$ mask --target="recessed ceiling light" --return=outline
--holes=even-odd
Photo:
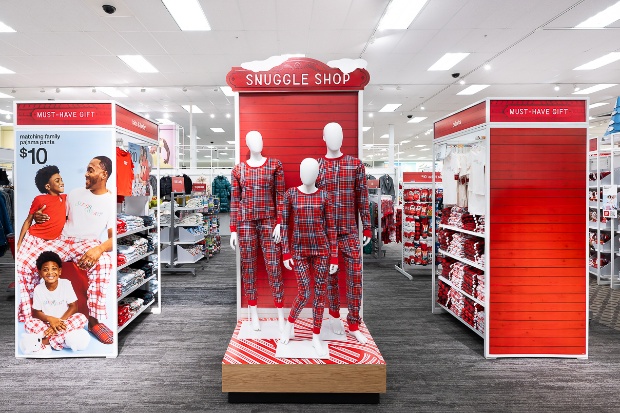
[[[459,84],[464,85],[466,83],[465,79],[461,79],[459,82]]]
[[[230,113],[226,113],[226,118],[230,118],[231,116],[231,114]]]
[[[417,145],[414,147],[419,148],[427,146],[424,144],[419,144],[421,145]]]
[[[364,144],[363,147],[365,148],[369,148],[373,147],[373,144]]]
[[[107,95],[111,97],[127,97],[127,95],[119,90],[113,87],[99,87],[96,89]]]
[[[225,132],[223,128],[215,127],[217,128],[210,128],[213,132],[217,133],[221,133]]]
[[[425,107],[423,106],[420,107],[421,110],[425,110]]]
[[[194,114],[199,114],[204,113],[200,108],[195,105],[191,105],[191,113]],[[184,109],[188,112],[190,112],[190,105],[181,105],[183,109]]]
[[[227,143],[232,145],[235,144],[235,141],[226,141]]]
[[[387,139],[389,138],[389,134],[383,134],[385,135],[381,135],[380,138],[383,139]]]
[[[206,155],[203,157],[207,158],[211,158],[211,155]]]
[[[162,0],[162,1],[182,31],[205,31],[212,30],[202,8],[198,0]]]
[[[428,118],[426,117],[414,117],[407,122],[408,123],[419,123],[424,120]]]
[[[620,2],[617,3],[589,18],[574,27],[577,28],[601,28],[605,27],[614,22],[620,19]]]
[[[402,144],[410,143],[412,141],[410,140],[406,139],[408,140],[402,140],[401,143]]]
[[[0,32],[16,32],[16,30],[15,30],[11,27],[2,22],[0,22]]]
[[[144,117],[148,119],[150,119],[150,116],[147,112],[145,115],[144,113]]]
[[[215,118],[215,114],[210,114],[210,118]]]
[[[580,90],[580,87],[575,85],[574,87],[574,91],[576,92]]]
[[[365,132],[371,129],[371,127],[363,127],[362,130],[363,128],[363,132]]]
[[[220,90],[227,96],[231,96],[229,97],[235,96],[235,94],[230,86],[220,86]]]
[[[485,70],[490,70],[491,68],[490,64],[485,64],[484,67]]]
[[[168,113],[164,113],[163,116],[164,119],[169,119],[169,115]]]
[[[620,52],[612,52],[586,63],[573,69],[574,70],[593,70],[604,66],[614,62],[620,60]]]
[[[0,74],[14,74],[15,72],[11,70],[4,67],[0,66]]]
[[[7,120],[10,120],[11,118],[11,114],[6,114],[6,116],[5,116]]]
[[[469,55],[469,53],[446,53],[436,62],[427,70],[430,71],[442,71],[450,69]]]
[[[368,117],[372,118],[374,116],[373,113],[369,113],[368,116]]]
[[[384,107],[379,110],[379,112],[394,112],[397,108],[401,106],[401,104],[386,104]]]
[[[418,150],[420,151],[428,151],[431,149],[429,148],[424,148],[422,149]]]
[[[490,86],[491,85],[471,85],[456,94],[458,95],[472,95]]]
[[[610,104],[611,103],[605,102],[599,102],[597,103],[596,103],[589,105],[590,110],[591,109],[599,107]]]
[[[389,3],[385,12],[378,25],[378,30],[388,30],[392,29],[397,30],[406,30],[427,2],[427,0],[393,0]]]
[[[588,94],[603,90],[618,85],[616,84],[597,84],[599,85],[592,86],[588,88],[582,89],[576,92],[573,92],[573,94]]]
[[[559,85],[555,85],[554,87],[554,91],[559,91],[560,89]]]
[[[139,73],[155,73],[159,71],[141,55],[118,55],[118,57],[130,67],[134,70]]]
[[[221,152],[218,154],[223,155],[228,155],[228,153],[226,152]]]

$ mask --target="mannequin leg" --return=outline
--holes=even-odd
[[[286,321],[286,322],[281,334],[280,341],[283,344],[288,344],[290,340],[290,339],[294,334],[294,322]]]
[[[328,273],[327,278],[327,300],[329,309],[329,313],[332,318],[336,319],[340,319],[340,311],[339,288],[339,276],[344,273],[340,269],[333,274]],[[339,250],[343,249],[340,245],[340,237],[338,237]]]
[[[284,313],[283,308],[277,308],[278,320],[279,325],[279,329],[282,333],[284,330],[286,321],[284,317]]]
[[[249,304],[248,309],[248,317],[250,320],[254,331],[259,331],[260,329],[260,325],[257,310],[257,306],[250,306]]]
[[[360,312],[362,296],[362,259],[359,240],[356,235],[351,235],[343,239],[339,246],[345,261],[346,278],[347,286],[347,301],[348,311],[347,320],[350,332],[360,343],[364,344],[368,341],[361,333],[355,334],[361,321],[360,316]]]
[[[325,304],[327,285],[327,276],[329,272],[328,256],[314,256],[311,261],[313,265],[314,273],[314,289],[313,312],[313,336],[312,340],[313,346],[319,355],[324,355],[323,348],[323,344],[319,337],[322,324]]]
[[[240,255],[241,269],[241,273],[243,288],[248,301],[248,306],[249,318],[252,324],[252,328],[256,331],[260,330],[260,326],[257,313],[257,299],[255,281],[257,254],[258,242],[256,230],[256,222],[252,221],[238,222],[237,228],[238,232],[238,242]]]
[[[309,262],[306,257],[293,257],[296,266],[294,267],[297,281],[298,292],[293,302],[288,319],[288,323],[294,324],[299,315],[309,299],[310,295],[310,275]],[[283,335],[287,332],[285,326],[285,332]]]
[[[314,348],[319,356],[323,356],[327,354],[323,351],[323,344],[322,346],[323,341],[319,339],[320,334],[314,334],[313,332],[312,344]]]
[[[283,308],[283,295],[284,293],[281,266],[281,252],[280,245],[275,243],[272,238],[272,234],[276,220],[272,218],[258,221],[258,231],[259,239],[262,250],[265,266],[267,272],[269,285],[274,299],[274,304],[276,308]]]

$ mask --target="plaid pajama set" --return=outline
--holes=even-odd
[[[75,313],[65,320],[66,330],[56,333],[48,338],[52,348],[56,350],[62,350],[65,346],[65,338],[67,333],[84,328],[88,323],[86,316],[80,313]],[[25,326],[26,332],[36,334],[42,333],[49,328],[49,324],[42,321],[42,320],[32,317],[26,321]]]
[[[348,312],[347,320],[350,331],[357,331],[360,321],[360,312],[362,296],[362,259],[357,220],[357,212],[361,218],[364,236],[371,237],[371,231],[368,194],[364,164],[360,160],[348,155],[343,155],[338,158],[319,158],[319,174],[316,182],[316,186],[326,191],[331,197],[334,205],[335,225],[337,236],[338,249],[344,258],[346,275]],[[328,276],[328,292],[329,312],[332,317],[340,318],[340,310],[338,278],[339,271]]]
[[[250,166],[245,162],[238,164],[232,169],[232,189],[230,215],[230,231],[238,233],[238,240],[241,262],[241,273],[243,287],[250,306],[257,306],[257,295],[255,283],[257,252],[260,242],[275,307],[282,308],[284,291],[280,263],[280,246],[273,241],[272,234],[275,226],[282,223],[282,209],[285,186],[283,167],[280,161],[276,159],[268,158],[261,166],[255,167]]]
[[[311,267],[314,273],[313,328],[313,334],[319,334],[321,328],[325,303],[329,265],[338,263],[338,253],[332,201],[326,191],[318,190],[312,194],[305,194],[297,188],[290,188],[286,193],[284,199],[282,232],[283,236],[283,260],[293,259],[298,288],[298,293],[293,303],[288,320],[293,324],[310,298]],[[292,255],[289,247],[288,232],[289,218],[292,211],[293,218],[293,232]]]

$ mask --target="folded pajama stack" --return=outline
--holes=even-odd
[[[462,285],[464,278],[464,268],[465,264],[461,262],[455,262],[451,267],[449,275],[449,279],[456,288],[462,289]]]
[[[449,296],[450,287],[446,284],[440,281],[438,285],[438,295],[437,302],[442,305],[447,307]]]
[[[144,222],[141,218],[136,216],[119,213],[118,215],[117,213],[117,220],[119,219],[124,222],[125,222],[127,231],[131,231],[139,229],[144,227]]]
[[[149,244],[148,240],[136,234],[132,234],[122,238],[118,240],[117,244],[120,249],[120,246],[129,246],[134,248],[135,252],[134,258],[138,256],[143,255],[150,251],[147,249],[149,248],[148,244]]]
[[[480,274],[477,278],[477,283],[474,292],[473,296],[477,299],[483,302],[484,302],[485,298],[485,282],[484,275]]]
[[[118,218],[117,219],[117,235],[123,234],[123,233],[127,232],[127,227],[126,223],[122,220]]]
[[[123,252],[117,248],[118,253],[117,256],[117,266],[119,267],[126,264],[128,260],[127,259],[127,258]]]
[[[132,297],[138,298],[142,300],[143,302],[147,304],[154,300],[154,294],[150,291],[144,290],[138,289],[140,290],[137,290],[132,293]]]
[[[477,215],[475,216],[476,224],[475,232],[480,233],[485,233],[485,216],[483,215]]]
[[[464,248],[463,246],[464,254],[464,258],[474,262],[478,263],[480,258],[484,255],[484,240],[478,237],[468,237],[464,242]]]
[[[449,309],[456,315],[460,317],[462,313],[464,306],[464,298],[463,294],[455,289],[450,289],[448,294],[449,298]]]
[[[461,316],[462,320],[466,322],[468,324],[473,327],[475,323],[474,324],[475,310],[475,305],[473,301],[465,297],[463,305],[463,310],[461,314]]]
[[[202,225],[203,221],[203,217],[201,213],[192,213],[183,217],[179,222],[180,225],[189,226],[197,226]]]
[[[120,327],[127,323],[132,317],[133,315],[129,305],[119,305],[118,308],[118,326]]]
[[[482,333],[486,332],[485,331],[485,312],[482,306],[477,305],[476,308],[476,312],[474,318],[474,328]]]
[[[143,225],[146,227],[154,226],[156,222],[156,218],[154,216],[150,215],[145,215],[147,216],[139,216],[143,221]]]

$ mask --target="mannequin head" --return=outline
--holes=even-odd
[[[300,177],[303,184],[307,186],[311,186],[314,185],[319,173],[319,165],[317,160],[312,158],[306,158],[301,162],[300,167]]]
[[[340,124],[332,122],[327,124],[324,128],[323,133],[323,139],[326,143],[327,146],[330,151],[339,151],[342,145],[343,139],[343,132]]]
[[[263,146],[263,142],[262,135],[257,131],[251,131],[246,134],[246,144],[249,149],[251,153],[258,153],[262,152]]]

